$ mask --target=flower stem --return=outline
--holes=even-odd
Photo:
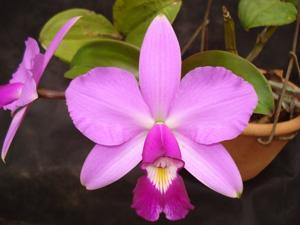
[[[204,21],[200,24],[191,37],[185,45],[182,50],[182,55],[184,55],[184,53],[188,50],[199,34],[204,27],[207,26],[208,22],[209,23],[208,19],[207,21]]]
[[[207,28],[205,25],[204,27],[201,31],[201,39],[200,52],[204,51],[205,49],[205,48],[207,41]],[[206,20],[208,23],[209,19],[209,16],[212,3],[212,0],[208,0],[208,1],[204,17],[203,22],[203,24]]]
[[[201,31],[201,43],[200,52],[204,50],[205,46],[206,32],[206,27],[209,23],[209,19],[208,19],[211,6],[212,2],[212,0],[208,0],[208,2],[204,17],[201,23],[197,28],[191,37],[187,42],[183,48],[182,51],[182,56],[188,50],[195,40],[200,33]]]
[[[65,99],[65,92],[63,91],[50,90],[48,89],[41,88],[37,90],[38,94],[40,98],[51,99]]]
[[[290,52],[290,54],[294,59],[295,64],[297,71],[299,80],[300,82],[300,68],[299,61],[296,54],[294,52]]]
[[[254,47],[251,51],[246,58],[248,61],[252,62],[260,53],[263,49],[266,44],[272,36],[273,34],[277,29],[277,27],[275,26],[269,26],[271,27],[266,27],[262,32],[258,34],[256,41],[256,43]]]

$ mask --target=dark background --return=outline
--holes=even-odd
[[[80,185],[79,176],[81,165],[93,144],[76,130],[69,119],[64,101],[44,100],[39,100],[31,106],[28,114],[11,147],[7,160],[7,164],[0,163],[0,224],[11,225],[68,225],[74,225],[151,224],[139,218],[130,207],[132,197],[131,193],[140,171],[135,170],[121,180],[105,188],[91,192],[86,190]],[[185,183],[195,208],[185,220],[179,221],[173,224],[232,225],[256,225],[260,224],[285,225],[296,225],[300,224],[300,153],[300,135],[291,141],[266,170],[254,179],[245,183],[245,192],[240,200],[226,198],[210,190],[184,172]],[[0,83],[7,82],[21,60],[24,48],[24,40],[29,36],[36,38],[43,24],[56,13],[69,8],[80,7],[94,10],[110,18],[113,1],[84,0],[0,0]],[[294,26],[290,25],[279,29],[265,48],[265,52],[254,62],[259,66],[265,68],[286,68],[288,60],[288,52],[291,48]],[[174,25],[182,46],[201,22],[206,4],[205,0],[186,0]],[[211,15],[211,24],[209,30],[209,49],[224,49],[221,5],[227,5],[237,22],[236,12],[237,1],[229,1],[214,0]],[[41,86],[61,90],[67,86],[68,81],[63,78],[63,73],[69,68],[58,60],[53,58],[43,77]],[[253,46],[258,29],[245,33],[237,23],[238,37],[238,45],[240,54],[245,56]],[[0,133],[1,143],[11,120],[8,112],[0,111]],[[196,42],[193,49],[187,54],[197,51],[200,42]],[[162,218],[157,224],[172,224]],[[293,81],[298,80],[294,72]]]

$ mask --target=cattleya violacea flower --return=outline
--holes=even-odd
[[[181,74],[181,56],[179,43],[170,23],[165,16],[158,16],[153,21],[147,31],[141,48],[139,66],[139,84],[131,73],[119,68],[110,67],[94,69],[72,81],[66,92],[67,105],[71,117],[75,125],[83,134],[96,143],[86,160],[83,166],[81,174],[81,182],[87,189],[91,190],[103,187],[118,180],[139,164],[145,175],[139,178],[135,187],[132,207],[136,210],[137,214],[150,221],[156,221],[159,217],[160,213],[164,213],[167,219],[176,220],[184,218],[193,207],[187,194],[183,180],[179,175],[179,171],[184,168],[200,181],[212,189],[224,195],[235,198],[240,196],[243,186],[240,174],[234,162],[226,150],[219,142],[234,138],[240,134],[246,126],[257,103],[257,97],[255,91],[251,85],[225,68],[219,67],[203,67],[192,70],[180,82]]]
[[[30,104],[31,103],[38,98],[37,87],[44,72],[49,62],[63,38],[80,17],[75,17],[66,22],[66,23],[56,35],[46,50],[45,54],[41,54],[37,41],[29,37],[25,43],[26,47],[22,62],[20,64],[17,70],[12,76],[8,84],[0,85],[0,109],[11,110],[13,118],[4,141],[1,154],[2,159],[4,160],[14,137],[25,115]]]

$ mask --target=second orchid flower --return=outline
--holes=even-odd
[[[45,54],[41,54],[37,41],[30,37],[26,42],[26,47],[22,62],[20,64],[17,70],[12,76],[12,79],[8,82],[10,84],[0,85],[0,109],[9,110],[11,111],[13,118],[5,138],[2,149],[1,154],[2,159],[4,160],[15,135],[22,122],[30,104],[38,98],[37,87],[46,68],[50,60],[64,37],[80,17],[75,17],[67,21],[57,34],[49,45]]]

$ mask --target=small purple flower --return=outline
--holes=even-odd
[[[100,188],[115,182],[126,174],[141,162],[140,167],[146,174],[139,179],[135,187],[132,206],[140,216],[150,221],[158,220],[160,213],[164,213],[169,220],[176,220],[184,218],[193,207],[190,201],[179,172],[183,167],[200,181],[212,189],[224,195],[235,198],[240,196],[243,186],[240,174],[234,162],[226,150],[219,142],[237,137],[246,126],[257,103],[257,97],[255,91],[251,85],[225,68],[217,67],[205,67],[197,68],[190,72],[180,81],[181,73],[181,55],[178,41],[170,23],[164,16],[157,16],[151,24],[145,36],[140,55],[139,70],[139,85],[132,74],[124,70],[112,67],[104,68],[96,68],[72,81],[66,92],[66,98],[69,112],[75,125],[83,134],[96,143],[86,160],[83,166],[81,174],[81,182],[89,190]]]
[[[37,41],[29,37],[25,43],[26,47],[25,52],[21,63],[9,82],[9,84],[4,85],[0,85],[0,109],[9,110],[12,112],[13,118],[3,144],[1,156],[3,160],[4,160],[14,137],[25,115],[30,104],[31,103],[38,98],[37,90],[37,86],[39,83],[43,73],[54,53],[66,34],[80,17],[74,17],[67,22],[56,35],[44,54],[41,54]]]

